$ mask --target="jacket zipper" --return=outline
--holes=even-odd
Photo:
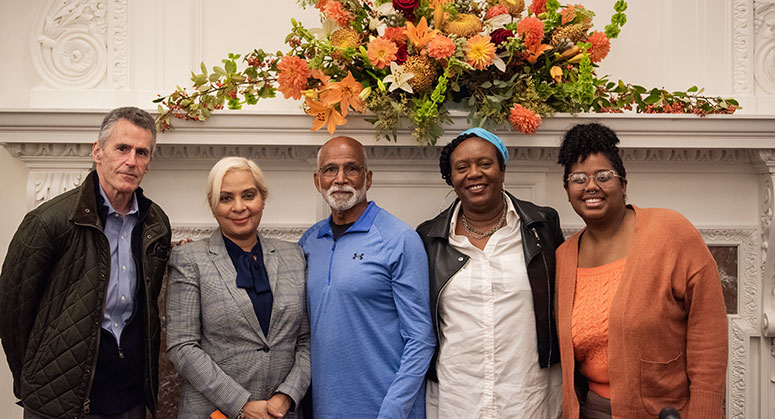
[[[547,312],[547,318],[549,330],[549,337],[548,341],[549,349],[547,361],[546,360],[547,367],[551,364],[552,350],[553,352],[551,331],[552,330],[551,317],[551,309],[552,305],[551,302],[552,298],[551,285],[549,275],[548,266],[546,261],[545,254],[542,248],[540,238],[535,227],[532,227],[531,229],[537,241],[537,247],[541,253],[543,264],[544,265],[548,299],[547,304],[548,311]]]
[[[445,280],[442,286],[439,290],[436,296],[435,314],[436,324],[435,329],[436,327],[436,336],[440,339],[441,334],[440,331],[439,320],[438,322],[439,316],[439,308],[440,298],[443,292],[446,287],[450,282],[451,278],[462,268],[462,265],[452,272],[450,274]],[[464,256],[464,258],[463,265],[466,261]]]
[[[98,329],[96,335],[96,340],[95,354],[90,369],[89,377],[86,390],[86,398],[83,404],[83,414],[90,414],[90,395],[98,359],[101,336],[101,322],[104,317],[106,304],[102,304],[100,316],[97,321],[97,325]],[[103,294],[106,294],[109,282],[109,277],[105,280]],[[104,275],[109,275],[110,269],[110,260],[108,257],[108,270],[100,275],[106,276]],[[97,227],[91,226],[99,231],[104,239],[107,240],[103,230]],[[108,248],[110,247],[108,242]]]

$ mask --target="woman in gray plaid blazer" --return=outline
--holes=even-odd
[[[296,244],[264,238],[257,231],[268,192],[261,171],[255,163],[244,158],[226,157],[211,169],[208,181],[208,200],[219,227],[209,238],[175,247],[170,258],[167,294],[167,350],[169,358],[184,379],[179,402],[179,418],[208,418],[215,410],[229,418],[296,418],[293,406],[298,406],[310,382],[309,333],[305,299],[305,258]]]

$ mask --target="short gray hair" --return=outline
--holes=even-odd
[[[154,118],[146,111],[138,108],[129,106],[131,107],[122,107],[111,110],[103,119],[98,136],[98,142],[101,148],[105,148],[105,142],[110,138],[114,126],[117,121],[124,119],[131,123],[137,127],[150,131],[152,136],[151,141],[151,154],[155,150],[156,138],[156,124]]]
[[[258,165],[251,160],[241,157],[224,157],[215,164],[211,169],[208,176],[207,187],[207,201],[213,211],[218,204],[220,197],[220,191],[223,179],[227,173],[235,171],[246,171],[251,173],[256,186],[260,193],[263,201],[267,200],[269,194],[267,185],[262,172]]]

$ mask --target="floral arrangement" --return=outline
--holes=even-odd
[[[159,105],[158,126],[163,132],[171,127],[172,118],[202,121],[210,117],[212,111],[227,107],[234,110],[280,93],[287,99],[301,100],[304,111],[312,117],[312,130],[325,127],[332,135],[338,126],[346,124],[348,113],[371,111],[377,138],[396,139],[397,129],[407,123],[420,145],[434,144],[443,132],[442,124],[450,122],[449,105],[457,102],[470,111],[469,120],[475,126],[494,127],[508,122],[517,130],[526,134],[534,133],[544,117],[557,112],[622,112],[626,110],[647,113],[734,113],[738,106],[736,100],[702,96],[697,86],[678,93],[611,81],[594,73],[598,63],[608,55],[612,41],[626,22],[627,2],[616,0],[611,21],[602,32],[592,29],[593,12],[582,5],[562,5],[556,0],[533,0],[527,9],[524,0],[297,0],[302,7],[317,7],[321,13],[321,28],[308,29],[292,18],[292,30],[285,40],[291,50],[270,54],[258,49],[245,55],[231,54],[210,72],[203,62],[200,74],[192,73],[193,92],[178,87],[173,93],[155,100]]]

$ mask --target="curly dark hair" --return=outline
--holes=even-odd
[[[599,153],[607,157],[612,164],[614,169],[620,177],[622,183],[626,178],[626,172],[617,145],[620,141],[615,132],[606,126],[596,123],[578,124],[567,131],[560,146],[558,157],[558,163],[564,166],[563,184],[566,189],[568,185],[568,178],[571,168],[575,163],[584,161],[589,155]]]
[[[479,137],[474,133],[460,134],[449,143],[442,148],[439,159],[439,164],[441,176],[449,186],[452,186],[451,167],[451,154],[462,142],[471,137]],[[505,162],[502,154],[496,149],[496,154],[500,171],[505,171]]]

